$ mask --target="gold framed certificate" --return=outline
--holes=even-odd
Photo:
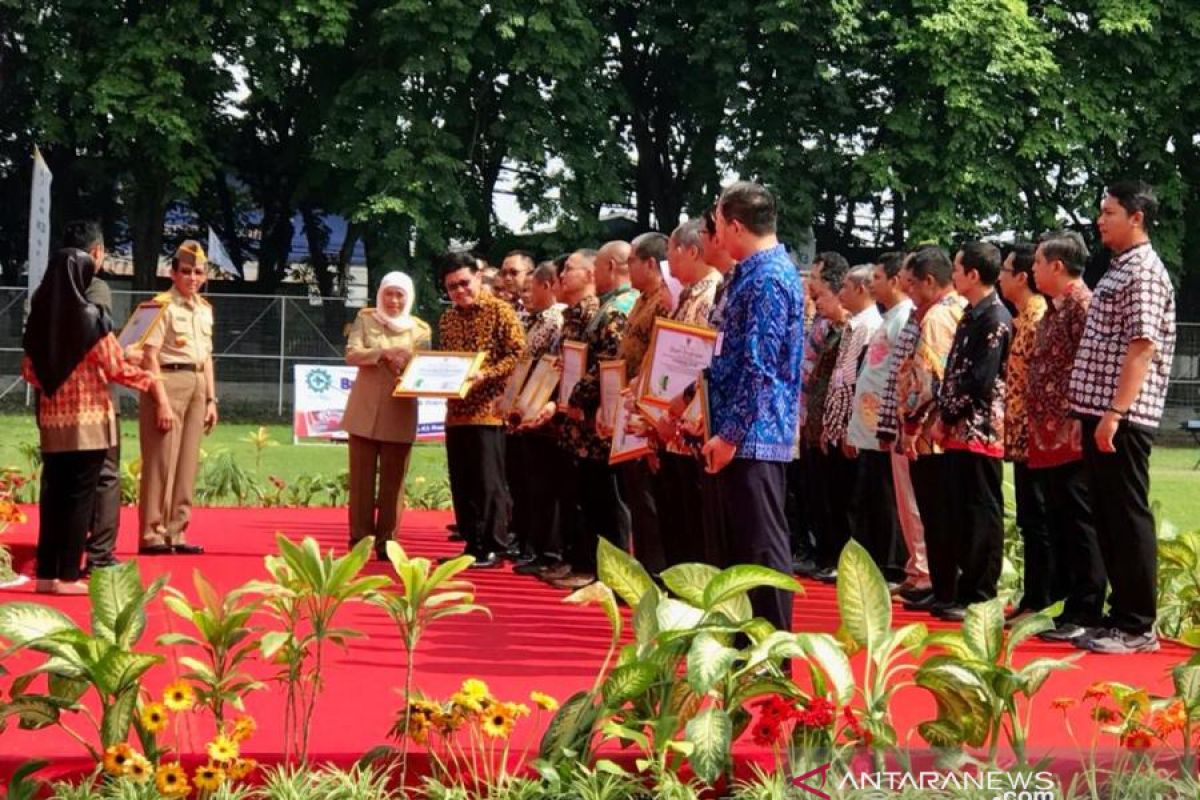
[[[477,373],[486,356],[486,352],[418,351],[414,352],[392,395],[398,397],[434,397],[462,399],[469,389],[469,379]]]
[[[600,402],[600,406],[598,410],[598,421],[610,428],[614,427],[617,414],[616,408],[622,401],[621,395],[626,386],[626,366],[624,360],[608,360],[599,362]]]
[[[497,411],[502,416],[507,416],[513,409],[518,397],[533,366],[533,360],[529,358],[523,358],[518,363],[506,383],[505,390],[497,404]]]
[[[133,346],[141,346],[162,317],[166,310],[166,305],[155,302],[147,302],[138,305],[128,319],[118,338],[119,343],[123,348]]]
[[[660,318],[656,319],[647,353],[645,376],[638,400],[653,406],[668,407],[673,399],[689,385],[696,381],[698,374],[710,365],[718,336],[718,331],[707,327],[690,325]]]
[[[616,409],[616,415],[614,423],[614,431],[610,448],[609,465],[615,464],[639,458],[652,452],[647,438],[630,432],[629,406],[624,403],[618,403]]]
[[[569,340],[563,342],[561,355],[562,363],[562,369],[559,386],[559,405],[565,408],[569,405],[569,400],[574,388],[587,370],[587,353],[588,347],[586,343]]]
[[[707,385],[706,378],[702,374],[696,382],[695,392],[691,401],[685,410],[683,416],[683,420],[690,427],[701,431],[705,442],[712,438]]]
[[[508,412],[510,417],[519,417],[519,422],[529,422],[534,418],[551,398],[559,380],[556,357],[544,354],[539,360],[518,396],[513,408]]]

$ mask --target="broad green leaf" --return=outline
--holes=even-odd
[[[643,594],[641,600],[634,608],[632,623],[636,639],[639,645],[646,645],[652,641],[658,636],[657,607],[660,601],[661,593],[656,588]]]
[[[649,739],[645,734],[640,731],[609,721],[603,725],[601,731],[605,736],[633,742],[637,745],[645,752],[649,752],[651,750]]]
[[[597,711],[591,693],[580,691],[564,702],[550,722],[542,738],[539,750],[539,757],[555,764],[568,753],[580,754],[590,738],[591,730],[597,715]]]
[[[1200,704],[1200,667],[1185,665],[1181,665],[1173,668],[1172,675],[1176,695],[1180,697],[1189,712],[1194,711]]]
[[[843,625],[846,631],[858,645],[876,652],[889,634],[892,620],[891,611],[891,597],[882,575],[869,554],[856,540],[851,539],[842,550],[838,564],[837,597]]]
[[[978,673],[949,657],[934,656],[923,664],[914,675],[916,684],[930,691],[935,697],[938,707],[938,720],[947,723],[960,731],[964,742],[975,747],[982,746],[989,734],[994,705],[992,690]]]
[[[732,730],[731,720],[725,711],[716,707],[710,707],[703,710],[689,721],[685,727],[685,738],[694,748],[689,760],[698,778],[712,785],[725,770],[729,759]]]
[[[575,591],[566,597],[563,602],[574,604],[586,604],[597,603],[602,609],[609,620],[613,641],[618,640],[623,629],[623,621],[612,590],[601,581],[596,581]]]
[[[699,563],[685,563],[669,567],[661,573],[662,580],[668,589],[680,598],[693,605],[700,607],[705,607],[703,598],[706,587],[713,578],[720,573],[719,569],[711,565]]]
[[[1073,662],[1082,657],[1083,653],[1076,653],[1057,658],[1040,658],[1032,660],[1021,668],[1018,672],[1019,677],[1023,685],[1023,690],[1026,695],[1031,697],[1039,691],[1051,672],[1076,668]]]
[[[1011,664],[1013,654],[1018,646],[1031,637],[1054,628],[1055,624],[1053,617],[1060,613],[1062,604],[1060,603],[1049,609],[1026,617],[1018,621],[1010,630],[1005,645],[1005,662]]]
[[[289,637],[286,632],[278,631],[272,631],[263,635],[260,641],[260,646],[263,657],[269,660],[287,643]]]
[[[766,587],[802,594],[802,588],[795,578],[761,565],[739,564],[725,569],[711,579],[704,591],[703,609],[712,610],[725,601],[746,593],[755,588]]]
[[[647,591],[658,591],[646,570],[630,555],[605,539],[600,537],[597,552],[598,577],[631,607],[636,607]]]
[[[143,653],[136,653],[112,647],[95,663],[91,671],[92,677],[98,687],[106,694],[111,695],[124,691],[126,687],[132,686],[136,689],[137,680],[149,669],[165,660],[162,656]]]
[[[21,646],[33,641],[61,631],[78,631],[78,627],[67,615],[51,607],[29,602],[14,602],[0,605],[0,638],[6,639],[16,646]]]
[[[9,716],[16,716],[22,729],[37,729],[56,724],[59,720],[61,705],[55,702],[52,698],[36,695],[24,695],[5,703],[0,703],[0,721]]]
[[[973,604],[968,607],[962,627],[964,640],[978,659],[991,663],[995,663],[1000,654],[1003,643],[1004,621],[1003,602],[999,597],[988,601]]]
[[[637,697],[642,694],[653,685],[659,673],[655,666],[651,663],[639,661],[624,665],[613,670],[603,685],[602,690],[605,701],[610,704],[614,704]]]
[[[656,610],[656,618],[660,632],[683,631],[693,631],[704,618],[704,611],[682,601],[667,597],[659,600]]]
[[[139,602],[143,591],[136,561],[126,561],[110,569],[95,570],[89,581],[89,597],[91,604],[91,618],[93,634],[114,642],[122,631],[118,631],[118,621],[122,611],[130,605]]]
[[[103,746],[107,748],[115,744],[123,742],[127,739],[137,698],[137,687],[133,686],[120,694],[114,703],[105,710],[101,723],[101,738]]]
[[[69,677],[52,673],[48,677],[48,689],[51,696],[68,703],[76,703],[90,687],[89,682],[83,678],[75,677]]]
[[[853,698],[856,685],[852,669],[847,656],[835,639],[830,634],[802,633],[796,637],[808,660],[818,667],[832,686],[835,702],[841,706],[847,705]]]
[[[706,694],[720,681],[725,679],[739,651],[721,644],[712,634],[702,632],[693,639],[687,658],[687,681],[698,694]]]

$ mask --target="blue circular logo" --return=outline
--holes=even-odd
[[[323,369],[317,369],[309,372],[306,377],[306,383],[309,389],[315,393],[321,394],[329,390],[332,383],[332,379],[330,373]]]

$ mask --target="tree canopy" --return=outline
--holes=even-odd
[[[327,292],[357,241],[364,243],[372,276],[403,267],[428,285],[428,255],[452,242],[468,244],[495,260],[519,240],[496,216],[495,193],[510,191],[533,220],[558,229],[546,245],[596,244],[602,211],[626,211],[641,229],[670,229],[682,215],[697,214],[734,175],[765,181],[779,193],[784,239],[858,252],[983,236],[1031,237],[1063,225],[1087,232],[1106,182],[1135,176],[1156,185],[1163,207],[1155,241],[1179,282],[1184,310],[1200,312],[1200,6],[1190,0],[738,0],[716,5],[675,0],[304,0],[172,0],[0,0],[0,261],[6,282],[17,282],[26,247],[30,154],[40,146],[53,172],[53,223],[81,215],[100,218],[110,239],[133,246],[137,286],[151,286],[158,257],[176,243],[163,222],[177,203],[223,234],[235,260],[256,259],[266,289],[284,279],[295,219],[301,220],[320,287]],[[333,254],[321,219],[330,212],[350,220],[346,245]]]

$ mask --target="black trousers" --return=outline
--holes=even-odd
[[[479,557],[503,549],[508,545],[508,516],[509,502],[505,479],[505,434],[502,428],[495,426],[462,425],[446,427],[447,463],[456,522],[465,543],[465,552]]]
[[[922,456],[910,462],[910,473],[914,494],[924,529],[930,579],[935,598],[941,603],[950,604],[956,601],[958,582],[958,567],[955,548],[955,528],[949,496],[952,490],[948,476],[947,457],[943,454]]]
[[[769,567],[785,574],[791,574],[791,553],[785,509],[786,479],[786,463],[734,458],[719,474],[726,529],[728,533],[730,563],[735,564],[756,564]],[[753,613],[769,621],[779,630],[790,631],[792,626],[793,593],[772,588],[759,588],[749,592]]]
[[[39,505],[40,510],[36,571],[37,579],[73,581],[80,579],[82,556],[89,527],[92,522],[97,483],[107,450],[86,450],[50,453],[43,453],[43,479]]]
[[[87,564],[91,567],[110,565],[115,563],[115,548],[118,537],[121,497],[120,474],[120,443],[107,450],[99,475],[90,529],[85,548]]]
[[[1060,621],[1091,627],[1101,625],[1107,582],[1107,575],[1100,550],[1084,462],[1078,461],[1054,467],[1034,471],[1041,474],[1044,485],[1051,545],[1057,570],[1055,599],[1066,598]]]
[[[853,517],[851,510],[857,474],[857,458],[847,458],[839,447],[832,447],[826,452],[816,451],[817,468],[822,476],[818,486],[824,497],[825,517],[814,532],[816,536],[817,564],[822,567],[836,567],[841,551],[852,536]]]
[[[559,485],[566,475],[574,476],[574,465],[553,438],[537,433],[517,435],[521,443],[523,475],[519,481],[525,493],[522,500],[514,499],[514,507],[526,506],[521,519],[526,529],[526,547],[531,554],[539,556],[551,554],[561,556],[563,545],[563,518]]]
[[[596,570],[596,555],[599,539],[603,538],[622,549],[628,550],[628,541],[625,531],[629,530],[629,512],[620,495],[617,470],[603,461],[588,459],[578,459],[578,494],[580,509],[580,523],[574,544],[570,549],[569,561],[575,572],[595,574]]]
[[[786,470],[786,511],[791,537],[791,545],[794,558],[798,560],[813,560],[816,553],[811,524],[812,510],[807,493],[808,476],[805,469],[806,461],[803,451],[800,456],[788,463]]]
[[[1052,546],[1046,495],[1046,471],[1030,469],[1026,463],[1017,462],[1013,464],[1016,506],[1016,521],[1023,542],[1024,556],[1023,579],[1024,588],[1019,607],[1039,611],[1053,604],[1064,596],[1063,583],[1059,578],[1060,566],[1055,548]]]
[[[631,524],[630,531],[633,553],[642,565],[652,574],[658,574],[666,567],[662,536],[660,528],[661,524],[657,501],[659,476],[651,471],[646,459],[636,459],[619,465],[621,495],[629,511]]]
[[[850,508],[852,533],[870,554],[886,580],[896,582],[904,582],[906,576],[905,571],[908,556],[901,529],[897,510],[890,453],[882,451],[862,450],[858,455],[856,479]]]
[[[721,532],[723,525],[721,518],[719,487],[718,481],[703,472],[701,463],[693,456],[665,452],[660,455],[661,462],[658,487],[660,529],[662,533],[666,567],[682,563],[702,563],[723,567],[725,562]]]
[[[505,476],[510,504],[508,523],[508,530],[512,538],[512,546],[524,552],[530,551],[531,529],[531,521],[529,517],[532,507],[529,461],[526,442],[531,437],[525,434],[505,433]]]
[[[954,449],[944,454],[950,487],[948,495],[951,508],[951,520],[956,530],[954,536],[956,561],[959,571],[956,602],[964,606],[994,598],[1002,568],[1004,533],[1003,498],[1003,464],[1002,459]]]
[[[1156,618],[1157,543],[1155,526],[1148,499],[1149,483],[1148,463],[1153,441],[1153,433],[1121,423],[1114,439],[1115,453],[1102,453],[1097,448],[1093,437],[1099,420],[1092,418],[1083,420],[1083,451],[1100,550],[1111,588],[1109,624],[1126,632],[1139,634],[1151,631]]]

